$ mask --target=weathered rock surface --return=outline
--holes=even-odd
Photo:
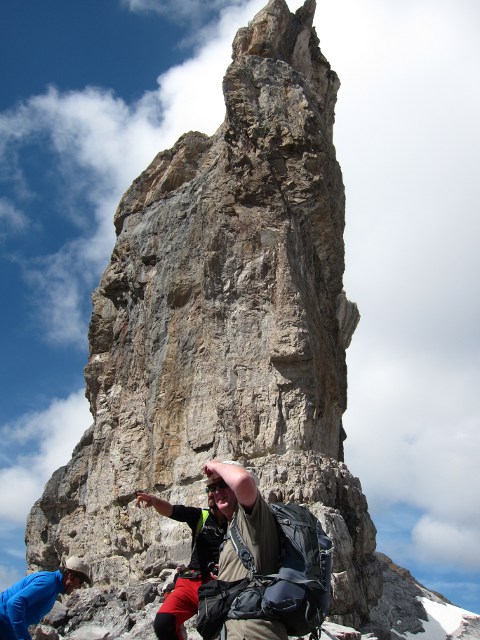
[[[293,15],[283,0],[271,0],[248,27],[239,31],[233,44],[233,59],[223,81],[227,117],[213,137],[190,131],[170,149],[159,153],[122,198],[114,219],[118,238],[110,262],[93,297],[93,312],[89,331],[90,355],[85,374],[94,423],[86,432],[67,466],[55,472],[30,514],[27,530],[27,556],[30,567],[54,568],[64,554],[84,555],[92,564],[96,584],[110,593],[156,581],[189,554],[189,534],[182,526],[133,505],[136,490],[156,491],[172,502],[202,503],[202,465],[208,458],[237,459],[256,469],[262,490],[269,499],[304,501],[318,514],[335,543],[332,621],[357,628],[369,621],[369,611],[381,595],[381,574],[375,554],[375,532],[359,482],[344,465],[342,415],[348,402],[345,351],[359,318],[357,307],[347,300],[342,285],[344,266],[344,189],[332,137],[338,78],[322,54],[312,22],[316,2],[309,0]],[[117,597],[103,604],[103,615],[131,626],[127,633],[135,634],[139,622]],[[105,637],[91,627],[89,637]]]

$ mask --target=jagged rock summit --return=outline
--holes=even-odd
[[[188,532],[178,525],[135,507],[136,490],[156,491],[172,502],[202,503],[202,465],[208,458],[236,459],[256,469],[262,491],[271,500],[304,501],[317,513],[335,542],[332,621],[358,628],[369,622],[369,611],[381,595],[381,572],[375,554],[375,532],[359,482],[344,465],[342,416],[347,399],[345,352],[359,318],[356,306],[346,299],[342,282],[344,267],[344,188],[332,138],[338,78],[322,54],[312,23],[316,2],[309,0],[293,15],[284,0],[271,0],[247,27],[239,30],[233,44],[233,59],[223,79],[226,119],[212,137],[189,131],[171,149],[160,152],[126,192],[114,217],[117,240],[109,263],[94,294],[89,336],[90,354],[84,374],[94,422],[76,448],[68,465],[54,474],[30,514],[27,529],[27,557],[30,567],[52,568],[67,554],[84,555],[91,562],[96,588],[125,590],[160,584],[177,561],[188,558]]]

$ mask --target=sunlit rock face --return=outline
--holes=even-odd
[[[342,415],[346,408],[347,380],[344,354],[360,316],[343,292],[344,252],[344,188],[332,138],[338,78],[322,54],[312,22],[316,3],[309,0],[293,15],[283,0],[271,0],[247,27],[239,30],[233,44],[233,59],[224,76],[226,119],[213,137],[189,131],[171,149],[160,152],[124,195],[115,215],[117,241],[109,263],[94,294],[89,336],[90,354],[85,375],[94,423],[77,447],[70,463],[55,474],[30,514],[27,532],[29,565],[51,567],[66,553],[85,555],[92,563],[97,584],[121,585],[158,577],[164,568],[188,557],[188,532],[182,526],[135,507],[135,490],[156,491],[170,501],[202,505],[202,464],[210,458],[237,459],[256,469],[264,495],[271,500],[304,501],[318,514],[335,543],[332,616],[336,622],[356,626],[367,620],[369,609],[381,593],[380,571],[374,557],[375,533],[359,483],[344,465]]]

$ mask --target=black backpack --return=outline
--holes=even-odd
[[[259,575],[256,571],[252,555],[242,539],[235,520],[231,524],[230,537],[239,557],[249,572],[250,582],[246,589],[237,595],[231,604],[227,615],[228,619],[246,619],[257,618],[282,621],[289,635],[300,636],[311,633],[314,638],[319,638],[319,630],[328,612],[330,603],[330,584],[333,548],[332,541],[327,537],[318,520],[306,506],[293,503],[286,504],[274,503],[269,505],[275,516],[281,533],[282,551],[278,573],[265,576]]]

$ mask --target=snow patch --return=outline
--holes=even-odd
[[[420,600],[428,616],[428,622],[422,621],[422,624],[425,630],[423,633],[416,634],[409,632],[402,635],[408,640],[447,640],[447,637],[458,629],[461,625],[464,616],[476,616],[473,613],[450,604],[436,602],[421,596]]]

